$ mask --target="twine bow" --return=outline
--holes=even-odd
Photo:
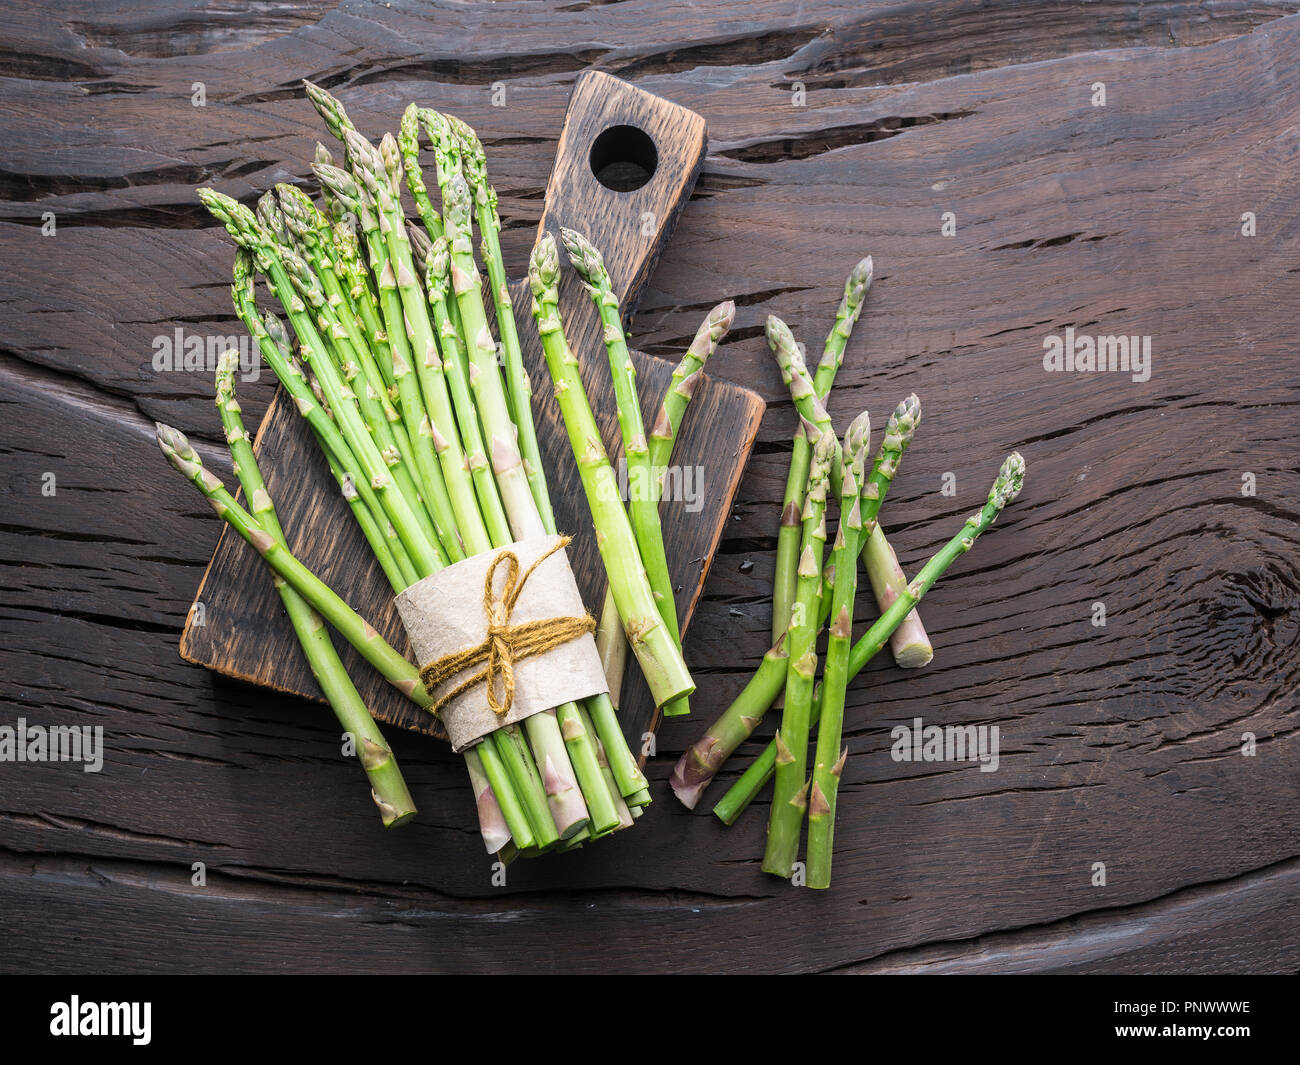
[[[485,637],[478,645],[442,656],[422,667],[420,675],[428,691],[434,692],[440,684],[483,662],[485,666],[437,699],[431,710],[436,714],[450,701],[479,683],[486,682],[488,705],[497,716],[505,716],[512,708],[515,691],[514,663],[527,657],[540,654],[595,630],[595,621],[589,614],[579,617],[557,617],[510,625],[510,616],[528,579],[541,563],[568,544],[571,538],[564,537],[533,562],[520,578],[519,558],[510,550],[501,551],[488,568],[484,581],[483,605],[488,624]],[[504,563],[508,567],[504,586],[500,596],[495,591],[496,569]],[[502,690],[502,699],[497,696],[498,683]]]

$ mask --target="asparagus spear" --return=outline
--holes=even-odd
[[[694,809],[703,792],[730,755],[750,736],[772,704],[775,692],[785,684],[788,668],[787,633],[784,629],[776,642],[764,655],[759,667],[746,686],[718,719],[708,728],[703,736],[684,751],[673,770],[669,782],[678,799],[689,809]]]
[[[493,468],[515,539],[525,539],[547,533],[529,483],[517,440],[517,432],[496,359],[496,347],[488,327],[479,272],[473,256],[471,233],[471,192],[457,162],[460,144],[443,117],[430,111],[430,125],[444,208],[443,224],[451,256],[451,285],[461,320],[462,334],[471,367],[470,377],[479,416],[490,447]]]
[[[282,579],[273,580],[311,669],[343,729],[354,736],[358,757],[372,785],[372,796],[386,827],[396,827],[413,817],[416,810],[394,756],[344,668],[320,616]],[[284,534],[256,461],[235,393],[234,372],[239,363],[239,351],[232,348],[219,357],[216,374],[216,400],[235,470],[257,521],[265,532],[282,545],[286,542]]]
[[[959,555],[970,549],[976,539],[991,526],[1002,509],[1018,495],[1023,484],[1025,464],[1019,453],[1013,452],[1003,463],[984,507],[970,518],[953,538],[930,559],[914,579],[908,583],[903,594],[888,607],[862,637],[853,646],[849,662],[849,680],[853,679],[883,647],[892,634],[936,581]],[[772,776],[778,752],[775,743],[770,743],[714,808],[714,813],[727,824],[732,824]],[[775,686],[769,688],[769,697],[775,698]]]
[[[807,482],[807,473],[811,458],[811,450],[802,418],[793,438],[791,455],[779,524],[775,559],[772,616],[772,630],[774,642],[783,637],[794,601],[801,534],[801,515]]]
[[[442,221],[430,198],[419,161],[419,151],[420,107],[412,101],[403,114],[397,139],[398,148],[401,153],[408,186],[418,214],[431,240],[443,235]]]
[[[367,338],[387,387],[390,400],[397,403],[398,396],[393,375],[393,357],[387,331],[383,323],[377,293],[372,282],[367,259],[362,254],[356,226],[360,223],[349,220],[335,223],[332,229],[334,245],[337,253],[336,266],[340,269],[349,287],[349,294],[363,325]]]
[[[513,840],[503,811],[488,777],[478,747],[471,747],[464,752],[465,762],[475,796],[481,834],[488,854],[499,854]]]
[[[807,799],[808,734],[817,661],[816,642],[823,550],[826,538],[825,505],[830,468],[839,449],[833,434],[825,431],[815,440],[803,515],[803,529],[796,598],[788,627],[789,663],[785,684],[785,703],[781,725],[777,735],[778,753],[774,796],[762,869],[767,872],[786,877],[790,876],[799,841],[800,830]]]
[[[322,312],[323,332],[338,339],[343,360],[354,357],[364,377],[366,401],[363,411],[382,441],[391,438],[395,446],[413,465],[420,482],[418,493],[424,501],[431,526],[449,559],[455,561],[464,555],[455,533],[454,518],[443,476],[429,434],[420,432],[423,408],[408,394],[401,414],[389,399],[387,386],[395,381],[395,366],[386,331],[377,331],[383,339],[373,350],[362,326],[359,309],[353,304],[350,290],[345,288],[327,248],[323,246],[322,232],[332,234],[319,212],[301,191],[290,185],[276,185],[287,228],[300,236],[300,243],[307,248],[328,305]],[[380,352],[389,369],[387,375],[383,374]],[[374,423],[381,414],[387,425]]]
[[[640,663],[653,696],[660,705],[695,689],[681,656],[664,625],[640,559],[636,538],[621,504],[617,484],[578,371],[578,363],[565,338],[558,306],[559,258],[554,238],[548,234],[540,240],[531,257],[529,275],[533,301],[533,311],[560,407],[598,533],[597,540],[629,642]]]
[[[640,553],[659,613],[673,641],[680,651],[681,641],[671,578],[669,574],[658,509],[658,495],[636,385],[636,373],[628,350],[617,299],[601,254],[583,235],[571,229],[561,228],[561,236],[569,259],[585,282],[600,315],[616,398],[629,486],[629,510]],[[683,697],[661,705],[665,716],[681,716],[689,713],[689,703]]]
[[[440,548],[426,536],[408,498],[403,495],[354,405],[344,402],[344,385],[332,360],[332,356],[301,299],[296,292],[278,252],[278,245],[245,206],[211,189],[199,189],[199,196],[239,245],[252,253],[258,266],[268,277],[303,344],[303,350],[321,386],[343,434],[364,475],[370,482],[402,541],[412,562],[422,574],[433,572],[445,562]]]
[[[827,337],[814,381],[817,394],[824,398],[829,392],[843,360],[847,343],[864,307],[866,295],[873,280],[874,268],[872,257],[868,256],[856,263],[846,279],[841,301],[837,310],[835,321]]]
[[[444,372],[455,410],[463,444],[465,457],[489,535],[495,543],[509,543],[511,538],[510,527],[486,453],[469,384],[469,364],[447,301],[450,284],[450,250],[444,236],[433,242],[426,266],[426,295],[440,337]]]
[[[842,357],[842,346],[830,343],[842,334],[846,320],[838,316],[827,345],[828,350],[818,367],[816,381],[808,372],[802,356],[786,324],[773,316],[767,322],[767,335],[801,417],[829,427],[830,419],[822,402],[828,392]],[[863,556],[880,609],[885,610],[905,584],[893,553],[880,529],[876,527],[870,533]],[[927,664],[933,658],[933,649],[918,616],[912,616],[892,645],[897,664],[907,669]],[[832,490],[838,490],[839,468],[832,469]],[[825,596],[824,605],[829,606],[829,596]]]
[[[681,422],[703,375],[705,367],[734,322],[735,302],[727,299],[710,310],[673,373],[649,438],[649,456],[656,483],[662,491],[665,469],[669,465]]]
[[[231,294],[236,312],[258,344],[262,355],[318,437],[329,460],[347,480],[358,500],[375,520],[375,535],[367,534],[372,551],[396,591],[413,581],[414,571],[403,547],[387,520],[368,480],[360,475],[354,458],[336,425],[315,398],[290,353],[287,335],[275,315],[259,316],[255,302],[252,256],[242,247],[236,253]]]
[[[767,661],[774,651],[769,651],[755,676],[741,694],[710,727],[703,737],[684,752],[675,769],[672,781],[679,798],[689,808],[694,808],[700,796],[726,760],[757,726],[780,692],[774,672]],[[877,524],[876,516],[894,475],[901,455],[910,442],[920,415],[919,400],[913,393],[898,405],[887,425],[881,460],[874,467],[870,481],[863,487],[864,505],[862,525],[864,538]],[[818,619],[823,621],[830,611],[821,608],[819,599]]]
[[[851,424],[844,440],[844,455],[850,460],[843,479],[840,501],[840,523],[831,563],[835,574],[832,592],[831,622],[820,701],[822,710],[809,799],[808,885],[817,888],[828,887],[836,789],[845,757],[837,757],[842,733],[842,716],[848,680],[847,670],[851,647],[854,604],[857,586],[857,558],[863,530],[863,499],[874,485],[859,492],[869,440],[869,425],[864,415]],[[890,434],[896,429],[892,418],[875,467],[893,463],[902,448]],[[873,502],[878,510],[879,492]]]
[[[682,786],[677,796],[692,810],[704,790],[723,764],[751,734],[780,694],[780,688],[771,683],[771,669],[766,676],[755,675],[746,688],[699,740],[683,752],[672,777]],[[897,451],[891,450],[889,462],[876,464],[870,480],[863,488],[867,510],[863,511],[863,538],[879,525],[876,516],[897,470],[898,460],[910,442],[920,417],[920,400],[910,394],[889,417],[885,438],[898,441]],[[819,597],[818,624],[829,616],[829,606],[823,607]],[[809,432],[818,432],[814,426]]]
[[[735,306],[734,301],[726,301],[711,309],[679,364],[675,368],[649,440],[650,463],[657,500],[661,498],[667,470],[675,445],[680,423],[702,377],[704,368],[734,320]],[[625,668],[627,645],[623,636],[612,591],[607,587],[596,637],[611,694],[616,698],[621,688]]]
[[[334,196],[328,188],[322,190],[326,211],[333,223],[346,223],[355,220],[355,216],[344,203]],[[322,143],[316,142],[312,162],[334,166],[334,157]]]
[[[327,91],[304,78],[303,83],[308,98],[324,121],[331,134],[340,140],[344,140],[344,132],[355,128],[341,102]]]
[[[774,582],[772,636],[774,643],[784,630],[794,598],[800,537],[800,515],[811,456],[811,448],[802,421],[794,436],[779,528]],[[873,260],[868,256],[855,264],[846,281],[834,324],[826,340],[814,383],[816,394],[822,401],[828,395],[839,367],[849,338],[861,314],[873,276]]]
[[[554,518],[536,433],[531,404],[533,391],[531,381],[523,360],[499,239],[501,226],[495,189],[488,183],[484,148],[475,131],[460,120],[448,117],[448,121],[460,140],[463,173],[472,193],[482,241],[481,252],[488,275],[501,343],[509,403],[518,432],[518,441],[525,473],[543,524],[550,530],[554,530]]]

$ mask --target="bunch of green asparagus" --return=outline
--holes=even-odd
[[[312,167],[321,184],[321,205],[296,186],[278,185],[259,200],[255,211],[209,188],[198,194],[237,244],[232,292],[235,309],[312,431],[394,594],[463,558],[557,531],[533,420],[531,383],[524,365],[499,244],[500,222],[480,140],[464,122],[412,104],[398,134],[373,144],[355,129],[338,99],[308,83],[308,97],[342,146],[341,164],[320,144]],[[647,783],[626,743],[611,697],[603,695],[549,710],[497,730],[463,752],[487,851],[513,857],[569,848],[629,826],[651,799]],[[247,508],[203,464],[181,432],[159,424],[161,450],[268,564],[306,656],[341,724],[352,734],[385,825],[399,824],[415,812],[392,753],[338,660],[323,621],[335,629],[396,687],[423,708],[434,705],[417,669],[290,552],[240,417],[230,355],[218,369],[217,402]],[[695,687],[682,659],[654,492],[624,509],[559,320],[556,243],[548,237],[533,253],[530,275],[539,329],[591,508],[614,609],[601,619],[601,647],[630,646],[658,703],[677,706]],[[565,247],[601,310],[628,458],[660,477],[700,371],[735,313],[730,303],[714,309],[678,370],[651,434],[644,431],[618,309],[600,253],[578,234],[564,231]],[[258,311],[255,284],[259,275],[288,319],[296,344],[277,313]],[[423,138],[431,145],[437,180],[426,183],[420,158]],[[472,246],[477,227],[489,301]],[[401,201],[406,189],[420,220],[408,221]],[[501,355],[488,323],[494,316]]]
[[[752,734],[768,710],[783,700],[781,722],[773,740],[713,809],[730,825],[771,779],[773,787],[763,870],[783,878],[792,876],[806,816],[808,827],[806,882],[809,887],[829,888],[838,789],[848,753],[842,746],[846,686],[888,642],[899,667],[912,668],[929,663],[934,651],[915,606],[956,557],[968,550],[1022,488],[1024,460],[1014,451],[1004,462],[985,503],[909,582],[878,521],[879,510],[922,414],[917,396],[907,396],[890,415],[877,454],[868,470],[871,429],[866,411],[851,422],[840,443],[824,406],[873,276],[870,257],[853,269],[815,374],[811,373],[788,325],[771,315],[765,331],[801,420],[793,444],[778,538],[773,600],[773,644],[743,691],[676,763],[670,782],[678,798],[691,809],[732,753]],[[855,643],[852,639],[860,557],[881,615]],[[838,501],[838,529],[828,561],[826,555],[828,498]],[[817,683],[819,634],[828,624],[823,674]],[[818,728],[810,769],[811,729]]]

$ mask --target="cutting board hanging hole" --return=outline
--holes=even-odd
[[[606,129],[595,138],[590,151],[589,160],[592,173],[603,186],[615,192],[632,192],[650,182],[658,167],[659,154],[653,139],[642,129],[634,125],[620,124]]]

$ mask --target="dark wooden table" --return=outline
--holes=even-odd
[[[0,303],[0,691],[4,723],[102,725],[107,759],[97,776],[72,765],[0,764],[0,966],[11,971],[1159,971],[1288,971],[1300,965],[1298,448],[1300,247],[1300,3],[582,3],[253,5],[137,0],[114,4],[13,0],[0,13]],[[394,738],[422,817],[396,835],[382,832],[324,708],[220,680],[178,659],[177,633],[219,530],[209,511],[162,463],[151,438],[155,417],[189,427],[224,473],[208,372],[155,372],[155,337],[237,334],[226,297],[230,247],[191,192],[205,182],[246,198],[278,181],[303,177],[319,127],[297,84],[308,76],[336,89],[363,130],[391,129],[410,98],[461,114],[484,134],[501,197],[511,273],[522,271],[573,76],[594,66],[705,114],[712,142],[698,187],[633,324],[638,347],[673,356],[712,301],[734,296],[738,325],[711,370],[761,390],[771,406],[686,651],[700,684],[695,719],[668,723],[650,768],[657,801],[634,832],[571,856],[512,866],[506,887],[492,887],[457,760],[419,736]],[[839,425],[865,405],[881,418],[910,389],[923,396],[926,417],[884,514],[906,568],[915,568],[980,499],[1002,455],[1018,446],[1030,463],[1026,493],[924,604],[937,659],[911,675],[881,663],[852,687],[835,888],[814,894],[760,874],[764,810],[726,831],[704,808],[686,813],[664,783],[678,752],[739,688],[767,643],[774,540],[793,413],[760,332],[766,314],[781,313],[811,345],[826,331],[845,268],[869,250],[879,276],[831,407]],[[1001,767],[892,761],[890,728],[918,717],[935,724],[998,724]],[[1150,336],[1152,375],[1045,373],[1043,338],[1065,331]],[[255,417],[272,395],[268,373],[243,391]]]

